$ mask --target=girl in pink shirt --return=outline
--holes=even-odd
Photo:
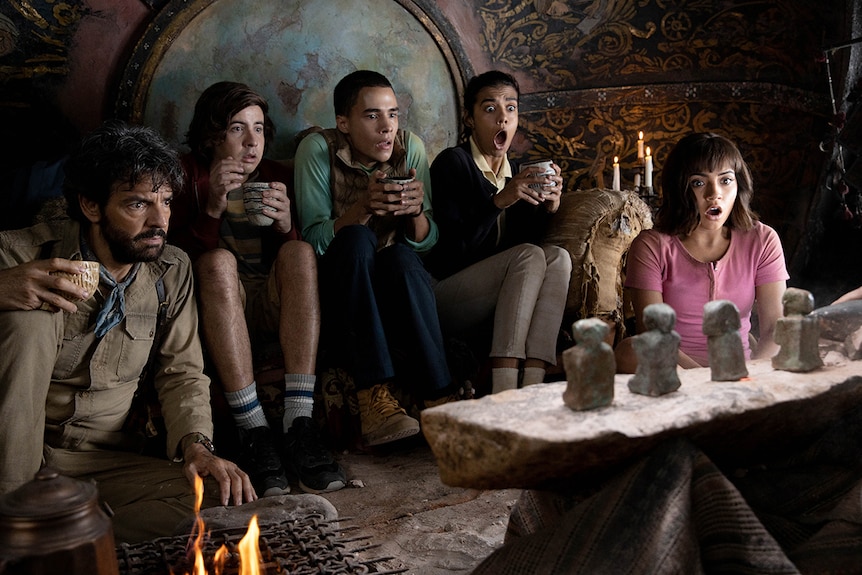
[[[628,256],[625,286],[629,289],[634,309],[637,332],[643,332],[643,309],[649,304],[663,302],[673,307],[677,315],[676,329],[681,337],[678,363],[685,368],[708,366],[707,338],[702,331],[703,306],[711,300],[731,300],[740,311],[741,333],[747,358],[769,358],[779,350],[772,337],[775,323],[783,314],[781,299],[788,279],[781,243],[775,230],[760,222],[750,206],[753,190],[751,174],[736,145],[726,138],[710,133],[695,133],[682,138],[669,154],[662,173],[663,202],[653,229],[642,232],[632,243]],[[616,348],[617,370],[622,373],[635,373],[637,362],[630,340],[625,338]],[[755,349],[748,349],[751,313],[755,305],[759,322],[758,342]]]

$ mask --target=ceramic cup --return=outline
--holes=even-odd
[[[267,211],[274,212],[274,209],[262,203],[262,198],[263,192],[271,187],[265,182],[246,182],[242,187],[242,193],[244,209],[249,221],[256,226],[270,226],[274,220],[263,212]]]
[[[388,177],[377,180],[381,183],[388,184],[398,184],[402,185],[402,186],[414,181],[414,178],[410,176],[388,176]],[[388,193],[400,193],[400,191],[394,191]],[[396,202],[387,202],[390,203],[400,203],[400,200]]]
[[[553,161],[549,159],[543,159],[525,163],[520,165],[520,171],[522,172],[528,168],[537,167],[542,168],[543,171],[538,174],[541,175],[554,175],[555,173],[552,166]],[[532,188],[541,190],[544,186],[544,184],[537,183],[529,185]],[[548,184],[552,186],[553,184]]]
[[[77,298],[63,291],[58,291],[63,297],[73,302],[85,301],[94,295],[99,283],[99,274],[100,266],[99,262],[91,261],[76,262],[85,266],[86,270],[82,273],[76,274],[58,271],[53,271],[49,273],[55,276],[62,277],[70,281],[77,286],[84,288],[87,294],[85,298]],[[43,303],[41,309],[49,310],[52,308],[47,303]]]

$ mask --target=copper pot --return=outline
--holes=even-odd
[[[60,573],[72,575],[118,575],[119,570],[111,521],[99,505],[95,485],[63,476],[49,468],[42,468],[33,480],[0,498],[0,575],[46,575]]]

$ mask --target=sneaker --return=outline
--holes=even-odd
[[[475,397],[471,382],[468,379],[463,386],[452,392],[439,398],[423,400],[425,409],[463,400],[472,399]]]
[[[342,468],[322,441],[318,427],[310,417],[296,417],[285,435],[285,460],[289,472],[298,482],[301,489],[308,493],[320,493],[336,491],[346,486],[346,476]]]
[[[270,428],[263,426],[250,429],[239,429],[241,468],[248,474],[259,497],[275,496],[288,494],[290,490],[282,463],[274,444]]]
[[[386,384],[377,384],[368,389],[357,390],[363,442],[369,446],[378,445],[391,442],[417,434],[420,429],[419,422],[408,415],[391,394]]]

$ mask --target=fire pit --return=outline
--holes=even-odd
[[[393,558],[387,557],[363,559],[358,555],[378,546],[366,544],[371,537],[361,535],[349,536],[357,527],[335,527],[318,514],[266,525],[259,531],[259,561],[251,561],[257,564],[257,570],[245,560],[247,554],[243,553],[242,540],[254,535],[258,528],[256,518],[249,527],[214,530],[204,535],[165,537],[134,545],[122,544],[116,549],[120,575],[233,575],[258,574],[262,575],[283,574],[297,575],[314,574],[362,574],[369,573],[388,574],[403,573],[407,569],[377,570],[375,565]],[[196,565],[196,555],[203,558],[203,566]]]

